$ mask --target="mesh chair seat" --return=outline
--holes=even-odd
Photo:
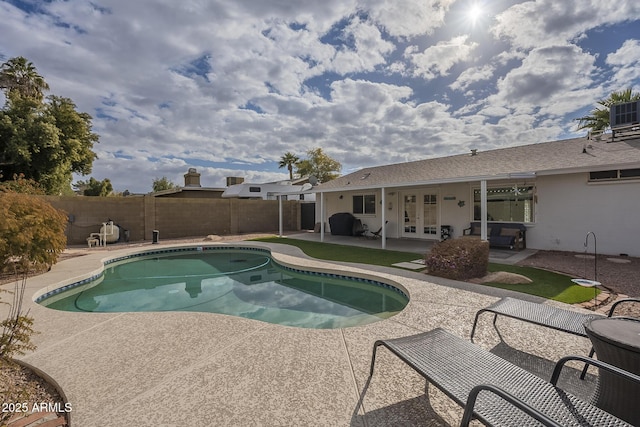
[[[592,319],[605,317],[604,315],[594,314],[585,314],[538,303],[534,303],[513,298],[506,297],[487,307],[478,311],[476,314],[471,334],[471,342],[473,340],[478,320],[480,315],[485,312],[489,312],[494,314],[494,326],[498,315],[502,315],[527,322],[584,337],[587,337],[584,327],[584,324]]]
[[[372,376],[377,348],[382,345],[387,348],[426,379],[461,406],[465,406],[471,390],[478,385],[489,384],[502,389],[562,426],[629,426],[625,422],[591,404],[568,393],[537,376],[476,345],[439,328],[428,332],[406,337],[375,341],[371,366]],[[481,391],[473,408],[473,415],[487,425],[502,426],[539,426],[540,423],[495,394]]]

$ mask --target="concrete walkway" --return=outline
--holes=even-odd
[[[313,269],[337,269],[343,274],[378,278],[405,289],[411,299],[405,310],[392,318],[364,326],[331,330],[300,329],[218,314],[179,312],[145,313],[74,313],[52,310],[32,302],[31,297],[101,271],[103,259],[152,248],[151,244],[125,248],[82,250],[88,254],[57,263],[49,273],[28,279],[25,307],[35,319],[37,350],[21,358],[54,378],[62,388],[72,406],[71,421],[72,426],[319,426],[458,425],[462,412],[450,399],[433,388],[425,395],[425,380],[385,350],[380,351],[375,375],[364,396],[373,342],[377,339],[403,336],[442,327],[468,339],[476,311],[508,293],[478,285],[433,278],[420,273],[388,268],[321,262],[307,258],[295,247],[241,241],[240,246],[269,246],[277,262]],[[488,317],[479,323],[476,342],[507,358],[513,358],[548,378],[552,362],[567,354],[587,354],[590,348],[589,340],[504,318],[497,323],[506,342],[501,342]]]

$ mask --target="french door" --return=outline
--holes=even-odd
[[[439,239],[439,226],[438,222],[439,215],[438,194],[434,191],[416,191],[412,192],[407,192],[403,194],[404,221],[402,231],[402,237],[408,237],[434,239]]]

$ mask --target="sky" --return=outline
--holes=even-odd
[[[197,168],[204,187],[224,187],[227,176],[244,177],[246,182],[259,183],[288,179],[288,171],[277,164],[286,151],[305,159],[308,151],[317,148],[342,164],[342,175],[366,167],[465,153],[472,149],[485,150],[583,136],[575,119],[586,115],[613,91],[629,88],[640,92],[640,3],[636,0],[536,0],[528,1],[484,0],[70,0],[64,1],[0,0],[0,63],[21,55],[31,61],[50,86],[50,94],[72,98],[79,111],[89,113],[100,142],[93,148],[98,156],[91,174],[77,179],[110,179],[116,191],[151,192],[153,179],[165,177],[181,186],[188,168]]]

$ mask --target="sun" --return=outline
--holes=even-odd
[[[482,17],[483,15],[483,11],[481,6],[477,4],[472,4],[467,12],[467,18],[471,24],[475,26]]]

